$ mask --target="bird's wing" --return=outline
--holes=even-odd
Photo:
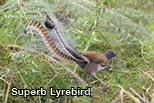
[[[106,66],[108,64],[109,60],[101,53],[100,53],[93,51],[84,51],[86,52],[82,52],[81,54],[86,57],[91,61],[101,65],[104,66]]]

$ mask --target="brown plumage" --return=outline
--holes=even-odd
[[[98,52],[92,51],[84,51],[86,52],[82,52],[81,54],[86,57],[89,59],[87,60],[90,60],[96,63],[104,65],[107,65],[109,61],[103,54]]]

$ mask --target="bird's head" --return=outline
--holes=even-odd
[[[110,59],[114,57],[119,57],[112,49],[110,49],[108,50],[103,54],[109,59]]]

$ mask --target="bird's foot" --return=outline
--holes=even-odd
[[[104,84],[103,89],[103,91],[106,91],[108,89],[108,85],[106,84]]]

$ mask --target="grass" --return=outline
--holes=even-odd
[[[61,2],[61,0],[55,0],[47,2],[29,1],[22,2],[19,0],[9,0],[0,8],[0,43],[0,102],[71,102],[75,103],[82,102],[127,102],[153,102],[154,88],[154,68],[153,64],[154,60],[154,39],[154,24],[153,17],[154,19],[152,5],[148,3],[144,3],[144,7],[138,0],[131,2],[130,0],[126,2],[122,1],[116,2],[113,0],[106,2],[99,0],[96,2],[92,0],[84,3],[82,0]],[[98,82],[93,78],[91,78],[91,82],[92,94],[89,98],[88,96],[78,97],[65,96],[58,98],[49,95],[43,96],[28,96],[26,99],[21,96],[11,96],[11,88],[15,87],[23,89],[36,89],[43,87],[49,91],[50,87],[61,89],[66,89],[72,87],[77,87],[86,88],[86,83],[82,84],[76,82],[70,74],[55,64],[50,62],[42,57],[33,54],[30,49],[34,49],[50,56],[50,53],[44,48],[44,44],[39,41],[41,37],[34,35],[36,34],[22,36],[17,40],[16,44],[27,48],[27,50],[10,50],[7,46],[15,43],[18,36],[22,34],[27,22],[31,19],[39,21],[43,24],[46,13],[51,13],[49,8],[56,12],[58,18],[65,26],[66,32],[72,43],[76,42],[75,46],[79,52],[86,50],[94,50],[102,53],[111,48],[121,57],[111,60],[108,70],[98,72],[97,75],[100,79],[105,78],[104,82],[108,84],[109,88],[105,91],[103,89],[102,84]],[[85,82],[86,80],[87,74],[74,63],[59,61],[59,62],[78,74]],[[102,3],[107,3],[109,8],[106,8],[106,12],[103,11]],[[147,2],[152,2],[151,0]],[[135,1],[136,5],[134,5]]]

